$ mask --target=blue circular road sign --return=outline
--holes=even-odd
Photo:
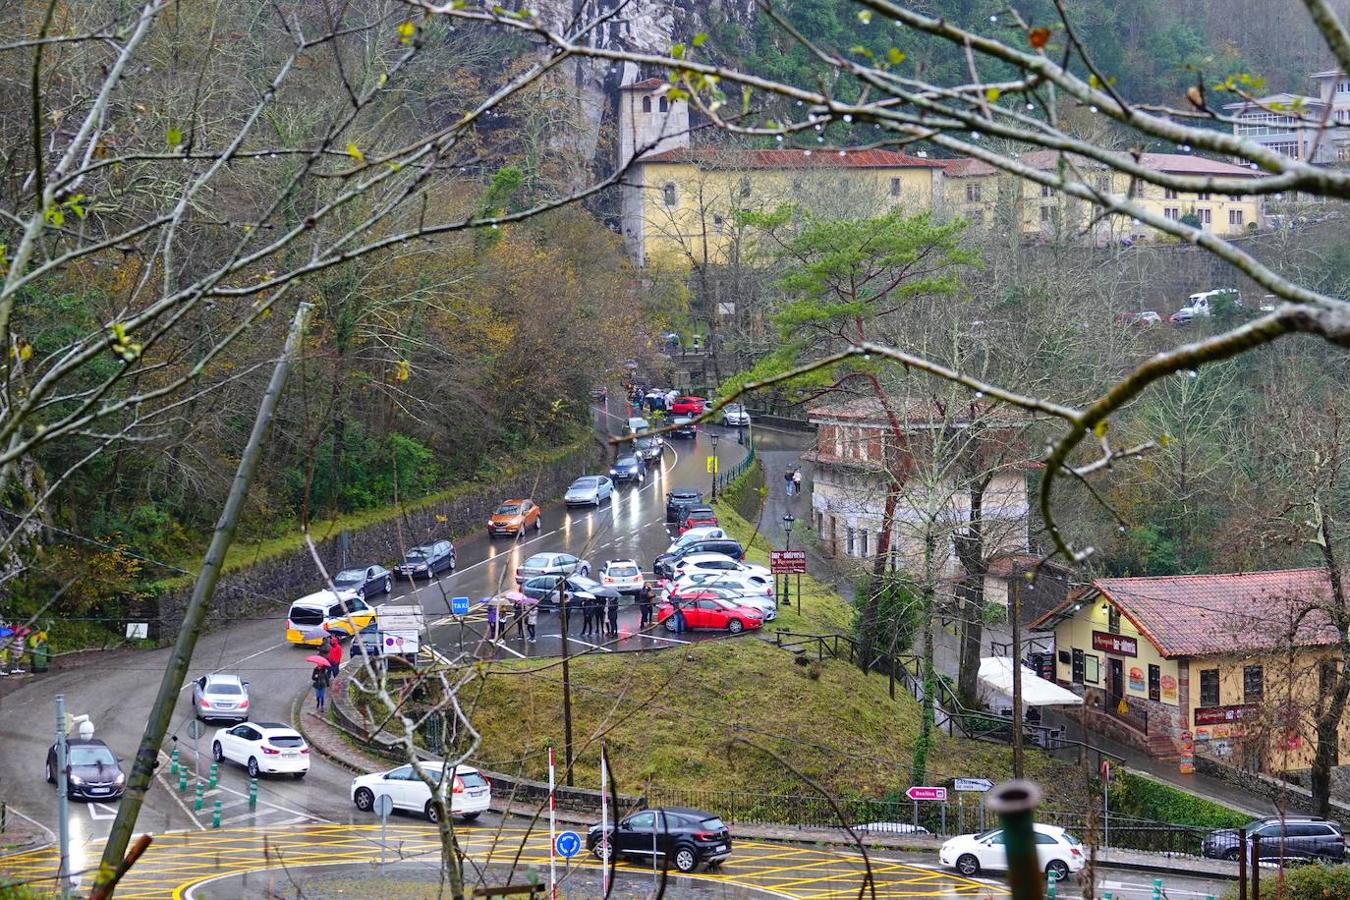
[[[557,853],[565,858],[575,857],[581,850],[582,842],[579,834],[573,831],[563,831],[556,836],[555,843],[555,849]]]

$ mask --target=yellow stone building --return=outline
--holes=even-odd
[[[1073,240],[1088,237],[1098,245],[1124,240],[1139,241],[1157,237],[1159,232],[1139,222],[1118,216],[1100,217],[1098,208],[1046,186],[1019,179],[977,159],[945,160],[944,206],[948,214],[965,216],[974,226],[1008,231],[1014,227],[1026,237],[1043,240]],[[1262,227],[1262,198],[1206,192],[1182,193],[1151,184],[1132,181],[1127,175],[1107,169],[1102,163],[1080,157],[1071,157],[1071,175],[1079,175],[1098,190],[1134,199],[1154,214],[1176,220],[1193,213],[1202,228],[1224,237],[1238,237]],[[1165,173],[1195,177],[1254,178],[1259,174],[1250,168],[1187,154],[1147,153],[1140,158],[1141,165]],[[1060,152],[1041,150],[1020,154],[1019,162],[1044,171],[1056,170],[1061,164]]]
[[[1032,625],[1032,631],[1053,632],[1057,681],[1086,696],[1089,726],[1135,744],[1162,759],[1174,758],[1189,735],[1197,754],[1271,772],[1308,769],[1315,749],[1315,716],[1338,672],[1338,637],[1324,610],[1330,595],[1329,581],[1321,568],[1235,574],[1099,579]],[[1350,751],[1350,719],[1341,727],[1340,752],[1343,760]]]

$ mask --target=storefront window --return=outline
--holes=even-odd
[[[1200,680],[1200,707],[1206,707],[1220,706],[1219,673],[1217,669],[1200,670],[1199,676]]]
[[[1263,667],[1258,665],[1244,667],[1243,674],[1244,702],[1249,703],[1259,702],[1263,695]]]

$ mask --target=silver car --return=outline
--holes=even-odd
[[[597,507],[612,495],[613,485],[611,479],[605,476],[584,476],[575,480],[567,491],[564,497],[565,504],[570,507],[575,506],[592,505]]]
[[[193,705],[196,718],[204,720],[216,720],[247,721],[249,717],[249,707],[248,682],[233,674],[214,673],[205,675],[193,682]]]
[[[568,575],[577,574],[588,577],[592,569],[589,562],[566,553],[554,552],[547,552],[531,555],[516,569],[515,578],[517,582],[523,582],[528,579],[543,575]]]
[[[732,427],[742,427],[750,425],[750,416],[744,405],[736,403],[732,403],[724,407],[722,411],[722,425]]]

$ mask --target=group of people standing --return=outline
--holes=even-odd
[[[538,607],[536,602],[527,599],[511,601],[504,598],[495,598],[488,602],[486,611],[487,619],[488,639],[493,642],[499,642],[507,637],[512,627],[516,629],[518,638],[535,644],[538,619]]]
[[[597,636],[618,637],[618,614],[619,598],[617,594],[607,598],[592,596],[583,597],[579,604],[582,614],[582,625],[580,636]]]

